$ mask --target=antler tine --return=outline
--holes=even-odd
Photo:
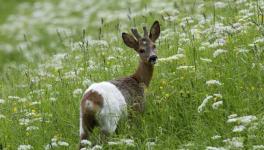
[[[148,32],[146,26],[143,26],[144,33],[144,37],[148,37]]]
[[[131,31],[138,40],[142,38],[141,37],[138,32],[136,28],[132,28]]]

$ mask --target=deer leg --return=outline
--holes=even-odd
[[[80,149],[86,146],[84,145],[82,145],[81,142],[83,140],[88,140],[90,135],[92,132],[95,126],[96,128],[97,124],[94,114],[86,114],[88,113],[81,115],[80,122],[80,142],[79,147]]]

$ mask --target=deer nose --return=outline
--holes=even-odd
[[[157,59],[157,56],[156,55],[152,55],[151,57],[150,55],[149,61],[151,64],[155,64]]]

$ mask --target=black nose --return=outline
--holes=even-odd
[[[157,56],[156,55],[152,55],[151,57],[150,55],[149,62],[154,63],[156,62],[157,58]]]

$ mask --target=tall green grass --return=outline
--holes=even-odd
[[[147,142],[155,142],[154,149],[206,149],[207,146],[222,147],[229,149],[252,149],[254,145],[264,145],[263,115],[264,103],[264,71],[263,42],[255,42],[259,38],[263,38],[262,3],[258,1],[254,2],[249,1],[239,4],[234,1],[222,1],[227,5],[222,8],[216,8],[215,1],[189,1],[172,2],[173,9],[180,12],[175,14],[172,10],[166,11],[167,4],[163,12],[159,10],[143,13],[134,17],[132,11],[141,12],[150,8],[152,1],[143,1],[135,6],[128,1],[123,9],[115,0],[110,4],[104,4],[90,16],[90,20],[85,28],[76,22],[76,26],[65,23],[54,27],[66,27],[74,32],[70,34],[61,31],[51,34],[47,33],[48,24],[34,26],[32,33],[26,29],[25,38],[20,41],[5,36],[10,33],[1,33],[1,44],[6,43],[14,45],[24,42],[28,43],[27,52],[40,52],[28,59],[23,54],[24,50],[15,50],[10,54],[1,51],[0,99],[6,101],[0,107],[0,114],[4,115],[0,120],[0,149],[17,149],[20,145],[27,144],[31,145],[36,149],[43,149],[50,143],[52,138],[69,143],[69,146],[58,146],[53,149],[76,149],[79,141],[79,103],[82,95],[79,91],[83,91],[93,82],[98,82],[112,79],[132,74],[137,67],[138,57],[134,51],[128,48],[122,43],[121,32],[128,32],[132,26],[136,26],[140,29],[143,23],[150,27],[154,20],[160,20],[162,33],[157,45],[159,58],[165,58],[156,65],[154,75],[150,86],[146,91],[146,111],[142,114],[135,114],[134,118],[122,121],[117,134],[111,135],[107,140],[103,140],[97,128],[91,138],[92,143],[102,145],[104,149],[148,149]],[[15,10],[21,4],[13,0],[1,6],[5,13],[1,13],[0,22],[3,26],[9,14],[21,13],[28,18],[34,10]],[[111,12],[118,10],[123,10],[128,13],[129,18],[108,20],[107,16],[98,19],[97,14],[104,10]],[[245,125],[240,121],[233,123],[227,123],[228,118],[232,113],[241,116],[254,115],[257,119]],[[119,145],[111,147],[107,142],[125,138],[134,139],[134,146]],[[198,108],[206,97],[215,94],[221,94],[221,97],[214,96],[206,105],[203,111],[199,113]],[[235,137],[240,137],[244,147],[235,147],[230,141]],[[68,13],[65,19],[72,17],[82,19],[81,11]],[[247,9],[254,14],[245,19],[238,11]],[[181,53],[186,57],[166,62],[166,58]],[[234,126],[243,124],[246,130],[239,132],[232,132]],[[231,31],[224,29],[224,33],[217,33],[219,22],[225,27],[229,26]],[[212,103],[223,100],[223,104],[217,109],[212,109]],[[222,85],[206,85],[209,80],[219,80]],[[198,14],[210,20],[203,24],[199,22]],[[219,46],[211,47],[219,39],[224,39],[225,43]],[[107,44],[100,41],[94,44],[92,40],[86,41],[88,36],[92,36],[94,40],[105,40]],[[227,51],[214,57],[214,52],[218,49],[223,49]],[[61,1],[47,1],[52,5],[57,6]],[[55,53],[65,53],[62,58],[54,57]],[[36,42],[31,39],[36,34],[41,38]],[[234,23],[239,23],[243,28],[238,30]],[[94,5],[87,5],[86,9],[90,9],[98,2],[93,1]],[[26,129],[31,126],[37,127],[36,131]],[[192,17],[193,22],[186,21],[185,17]],[[180,69],[181,66],[192,66],[186,69]],[[222,136],[217,139],[212,139],[216,135]],[[159,2],[165,5],[171,1]],[[243,48],[248,52],[239,52]],[[169,16],[177,19],[168,20]],[[92,24],[99,21],[98,26]],[[212,61],[202,61],[206,58]],[[37,2],[30,2],[31,6]]]

